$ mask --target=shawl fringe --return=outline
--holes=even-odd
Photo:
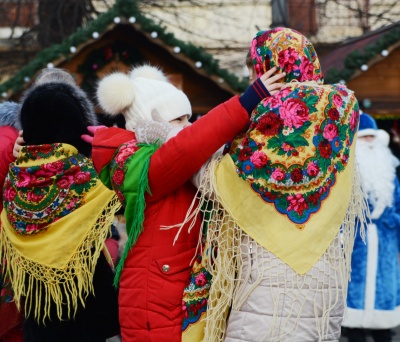
[[[223,341],[225,337],[227,319],[230,309],[238,311],[250,294],[262,281],[262,269],[257,273],[261,276],[257,279],[253,279],[251,288],[245,286],[251,276],[250,272],[243,274],[242,264],[245,253],[241,247],[243,240],[248,236],[236,223],[235,217],[231,216],[224,208],[224,203],[218,193],[216,182],[215,171],[222,157],[212,159],[192,204],[198,201],[198,206],[192,205],[181,227],[187,222],[191,222],[189,229],[194,225],[194,221],[199,213],[204,217],[202,225],[207,225],[207,236],[206,245],[212,246],[212,251],[206,267],[212,276],[212,284],[208,303],[204,341]],[[340,301],[345,305],[351,268],[351,255],[354,243],[355,235],[359,233],[365,241],[365,227],[370,215],[365,194],[360,183],[360,178],[357,165],[355,165],[351,196],[347,212],[339,232],[330,246],[320,259],[331,265],[328,275],[335,279],[335,283],[329,287],[329,300],[323,302],[323,315],[318,314],[314,305],[318,333],[321,341],[328,332],[330,312]],[[285,271],[280,269],[276,279],[281,275],[285,278],[283,285],[285,291],[298,292],[307,285],[306,278],[311,276],[312,270],[304,275],[297,274],[285,263]],[[285,323],[279,320],[279,307],[275,305],[273,315],[274,324],[266,329],[266,336],[274,336],[285,331]],[[277,271],[276,265],[266,259],[260,259],[259,263],[266,269]],[[301,318],[301,312],[291,312],[291,317],[297,320]],[[286,279],[284,274],[288,271],[294,273],[294,278]],[[274,303],[278,303],[278,298],[271,298]],[[207,202],[213,204],[208,206],[202,205]],[[272,286],[276,286],[275,281],[271,281]],[[319,289],[310,287],[310,291]],[[177,239],[180,232],[179,230],[175,239]]]
[[[80,304],[85,307],[85,300],[89,294],[94,293],[93,282],[93,276],[99,256],[105,246],[104,242],[109,232],[109,228],[114,220],[114,214],[120,205],[116,194],[97,219],[94,225],[89,231],[81,244],[63,269],[54,268],[34,262],[18,253],[9,240],[3,228],[0,232],[0,260],[6,259],[4,272],[11,280],[16,306],[21,309],[21,299],[25,296],[25,303],[24,307],[26,315],[33,314],[36,321],[45,323],[46,318],[50,318],[50,311],[53,304],[55,304],[57,316],[60,320],[67,318],[63,315],[63,309],[66,305],[68,318],[74,317]]]

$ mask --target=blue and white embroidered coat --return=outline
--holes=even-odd
[[[351,280],[349,284],[347,301],[348,313],[343,323],[344,327],[378,329],[387,329],[400,325],[400,226],[400,186],[396,177],[393,198],[393,206],[386,208],[378,219],[372,219],[372,223],[368,225],[366,233],[366,243],[363,242],[361,236],[357,234],[352,255],[352,267]],[[371,212],[375,209],[369,204]]]

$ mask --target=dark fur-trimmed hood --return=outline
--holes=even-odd
[[[85,92],[77,86],[73,86],[70,84],[58,82],[50,82],[34,86],[26,91],[21,100],[21,105],[27,97],[34,93],[40,91],[43,87],[51,91],[61,91],[65,92],[76,99],[80,105],[86,121],[88,126],[91,125],[97,125],[98,121],[95,113],[94,108],[92,103]]]
[[[8,102],[6,102],[0,103],[0,127],[3,126],[10,126],[16,128],[17,130],[21,130],[21,125],[19,119],[19,114],[21,106],[19,103],[6,101]]]
[[[55,82],[38,85],[29,90],[24,96],[22,103],[20,119],[21,119],[21,126],[24,132],[23,136],[26,144],[31,145],[58,143],[67,143],[74,146],[82,153],[86,155],[90,153],[91,146],[80,139],[81,135],[87,133],[87,126],[92,125],[97,125],[97,121],[92,104],[85,93],[77,87],[64,83],[57,83]]]

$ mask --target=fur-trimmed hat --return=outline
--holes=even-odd
[[[385,146],[388,146],[390,141],[390,135],[386,131],[382,129],[378,129],[377,123],[373,117],[366,113],[362,113],[360,116],[360,121],[359,125],[358,136],[359,138],[367,136],[374,136],[379,143]]]
[[[96,125],[97,121],[93,110],[93,106],[84,92],[77,87],[66,83],[53,82],[39,85],[32,88],[25,94],[21,109],[21,125],[24,132],[23,137],[27,145],[34,145],[56,143],[66,143],[72,145],[78,149],[78,151],[88,156],[92,147],[81,139],[81,135],[87,133],[87,126]]]
[[[364,113],[363,112],[360,116],[360,120],[358,133],[358,137],[361,137],[369,135],[377,136],[378,127],[374,118],[368,114]]]
[[[22,129],[19,121],[19,118],[20,104],[18,103],[6,101],[7,102],[0,103],[0,127],[3,126],[10,126],[18,130]]]
[[[105,77],[99,82],[97,92],[97,97],[99,104],[105,112],[111,115],[123,114],[126,121],[126,128],[129,130],[134,130],[138,123],[142,121],[152,120],[157,121],[171,121],[183,115],[187,115],[192,116],[191,105],[186,95],[169,82],[167,78],[160,69],[149,65],[144,65],[132,69],[129,75],[122,73],[114,73]]]

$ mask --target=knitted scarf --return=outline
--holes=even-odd
[[[27,146],[22,149],[20,156],[15,163],[11,163],[4,187],[4,208],[1,214],[0,249],[0,260],[5,259],[5,272],[10,277],[16,303],[20,307],[22,297],[25,297],[25,311],[27,315],[33,314],[35,319],[44,322],[46,318],[50,318],[50,308],[55,306],[58,319],[70,318],[75,314],[79,304],[84,306],[86,297],[93,292],[93,276],[97,260],[102,250],[115,213],[120,206],[118,199],[113,192],[104,187],[97,176],[91,161],[80,153],[72,146],[65,144]]]

